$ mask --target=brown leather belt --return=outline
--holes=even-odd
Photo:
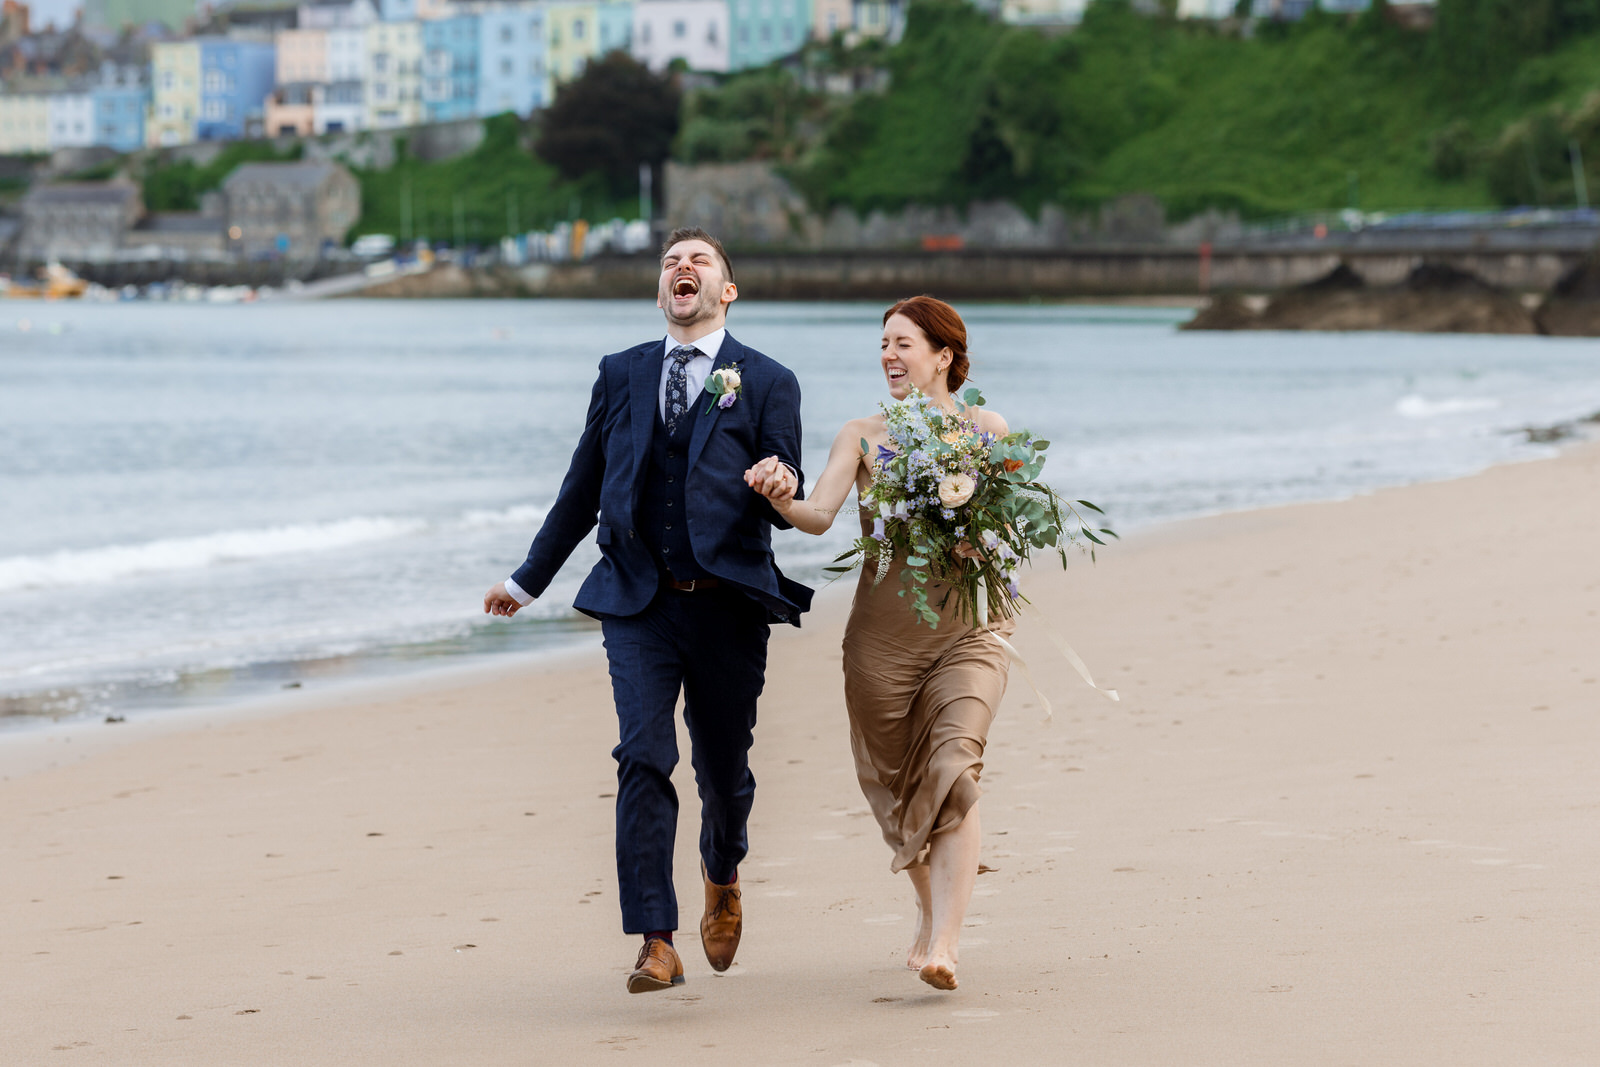
[[[716,588],[721,584],[719,579],[711,578],[703,578],[695,580],[687,581],[668,580],[666,584],[672,590],[682,592],[692,592]]]

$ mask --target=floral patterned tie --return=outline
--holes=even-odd
[[[668,435],[674,435],[678,422],[687,411],[689,402],[686,368],[688,362],[702,353],[694,346],[678,346],[668,353],[673,362],[668,371],[664,419]]]

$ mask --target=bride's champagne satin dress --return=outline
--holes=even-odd
[[[1007,685],[1009,662],[1003,647],[990,635],[957,618],[954,597],[945,584],[929,582],[929,601],[942,615],[936,630],[918,621],[905,597],[900,596],[903,562],[896,557],[882,582],[874,586],[876,559],[864,563],[843,641],[843,663],[851,742],[860,786],[892,851],[892,872],[927,863],[930,835],[957,827],[981,794],[979,783],[987,735]],[[1015,630],[1012,620],[995,621],[992,628],[1007,638]]]

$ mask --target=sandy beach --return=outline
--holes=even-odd
[[[1028,590],[1122,704],[1083,688],[1037,624],[1024,620],[1017,642],[1056,709],[1051,723],[1017,672],[988,748],[983,863],[963,946],[960,991],[935,994],[900,965],[914,907],[853,781],[837,657],[850,582],[826,590],[803,631],[776,631],[753,759],[759,788],[745,866],[745,941],[732,972],[713,976],[693,936],[699,913],[692,776],[680,763],[679,887],[686,986],[634,997],[622,985],[636,946],[619,932],[612,848],[615,722],[600,652],[329,694],[312,684],[263,709],[45,732],[0,746],[0,1064],[216,1065],[653,1063],[902,1064],[921,1062],[1139,1064],[1591,1064],[1600,1048],[1600,714],[1600,447],[1589,443],[1553,459],[1350,500],[1219,516],[1152,528],[1065,572],[1035,569]]]

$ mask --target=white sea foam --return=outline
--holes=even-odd
[[[313,552],[405,536],[423,530],[427,524],[417,519],[359,517],[327,523],[292,525],[250,530],[227,531],[200,536],[0,559],[0,591],[63,587],[101,583],[138,575],[199,569],[223,563],[243,562],[297,553]]]
[[[488,529],[508,526],[529,527],[530,531],[542,522],[548,509],[533,505],[520,505],[501,510],[475,510],[464,513],[457,524],[463,529]]]
[[[1495,410],[1501,406],[1501,402],[1493,398],[1456,397],[1439,400],[1431,400],[1419,395],[1413,394],[1400,399],[1395,406],[1396,413],[1406,418],[1425,419],[1458,414]]]
[[[193,570],[220,564],[247,562],[285,555],[332,550],[365,543],[393,540],[429,530],[434,525],[418,518],[358,517],[325,523],[289,525],[249,530],[225,531],[206,535],[0,559],[0,591],[65,587],[101,583],[141,575]],[[548,509],[532,505],[521,505],[501,510],[470,510],[443,527],[463,531],[506,527],[538,527]]]

